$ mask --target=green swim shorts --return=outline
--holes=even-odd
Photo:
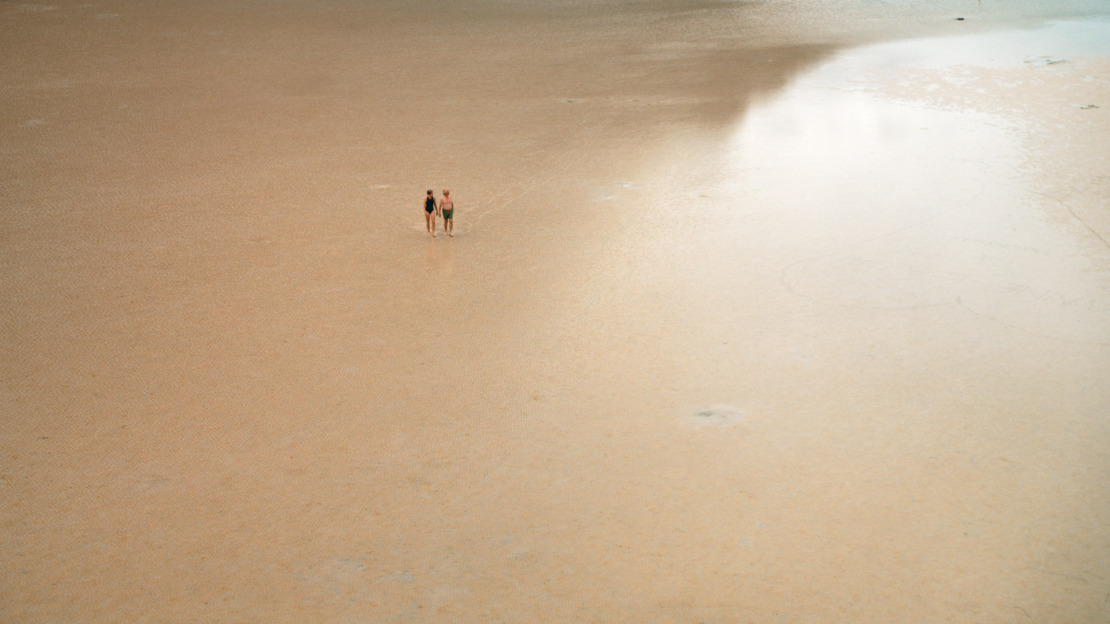
[[[444,210],[442,211],[442,215],[444,219],[452,219],[453,217],[453,209],[449,210]]]

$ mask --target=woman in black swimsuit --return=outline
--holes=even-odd
[[[434,238],[436,236],[435,231],[435,215],[438,209],[438,207],[432,190],[428,190],[424,206],[427,231],[430,236]]]

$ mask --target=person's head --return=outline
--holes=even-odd
[[[443,195],[446,196],[448,196],[450,192],[448,189],[444,189],[443,191]]]
[[[427,193],[428,196],[432,196],[433,194],[433,190],[428,190]]]

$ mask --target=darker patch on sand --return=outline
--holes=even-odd
[[[701,408],[693,412],[689,418],[690,424],[697,426],[728,426],[738,424],[743,421],[745,414],[742,409],[725,405],[713,405]]]

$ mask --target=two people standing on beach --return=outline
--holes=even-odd
[[[442,201],[437,202],[435,198],[432,190],[428,190],[424,205],[427,232],[432,238],[436,238],[436,218],[442,213],[444,221],[444,233],[453,238],[453,216],[454,206],[448,189],[444,189]]]

